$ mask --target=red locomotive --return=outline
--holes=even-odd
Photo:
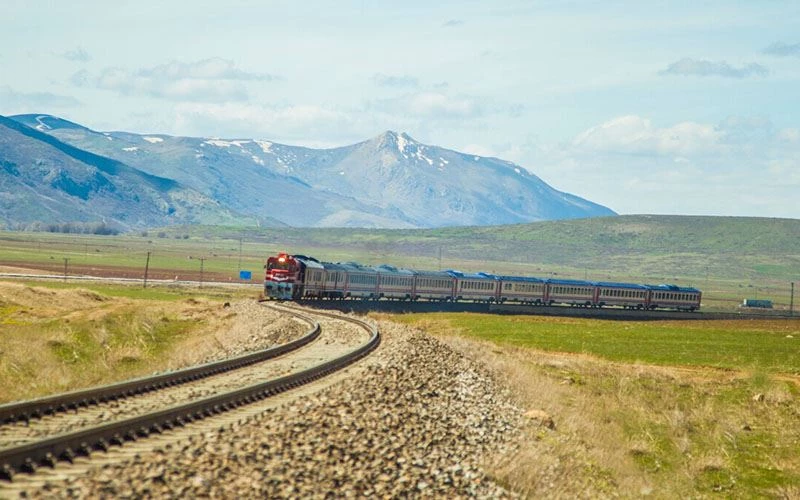
[[[284,253],[280,253],[276,256],[269,257],[265,266],[265,294],[267,297],[285,300],[292,300],[295,296],[296,288],[303,282],[301,274],[302,272],[301,264],[295,257]]]

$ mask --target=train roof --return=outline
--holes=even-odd
[[[630,283],[610,282],[595,282],[596,285],[601,287],[608,288],[624,288],[643,289],[647,289],[646,285]]]
[[[644,286],[651,290],[658,291],[670,291],[681,292],[696,293],[700,293],[700,290],[693,287],[682,287],[677,285],[671,284],[666,284],[652,285],[646,284]]]
[[[594,286],[596,284],[593,282],[583,280],[563,279],[547,278],[549,279],[544,280],[549,283],[557,284],[562,285],[590,286]]]
[[[368,266],[361,265],[353,262],[348,262],[346,263],[324,263],[324,268],[327,270],[340,271],[344,271],[350,273],[360,272],[371,273],[378,273],[378,269]]]
[[[449,272],[445,271],[431,271],[411,270],[415,275],[430,278],[441,278],[452,279],[453,277]]]
[[[304,264],[307,268],[318,269],[323,269],[324,265],[315,259],[300,255],[294,255],[290,257]]]
[[[546,281],[541,278],[533,277],[513,276],[502,275],[496,277],[502,281],[523,282],[543,283]]]
[[[461,279],[469,279],[490,280],[494,280],[498,279],[496,276],[482,272],[474,273],[465,273],[458,271],[452,270],[448,270],[447,273],[454,277]]]
[[[393,266],[382,264],[374,268],[382,274],[394,274],[408,276],[412,276],[416,273],[410,270],[401,268],[397,268]]]

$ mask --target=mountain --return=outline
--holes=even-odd
[[[67,144],[52,136],[13,120],[0,116],[0,221],[10,224],[86,222],[100,222],[125,229],[187,222],[204,223],[234,223],[241,218],[210,198],[171,179],[143,172],[116,160],[98,155]]]
[[[438,147],[421,144],[406,134],[389,131],[370,140],[349,147],[318,153],[314,160],[299,162],[294,174],[313,186],[322,186],[335,192],[358,192],[361,199],[369,203],[400,211],[418,226],[425,227],[476,225],[497,225],[544,220],[580,218],[615,214],[611,210],[583,199],[555,190],[533,174],[513,163],[497,159],[465,154]]]
[[[34,127],[76,147],[118,160],[145,172],[173,179],[212,198],[233,211],[250,215],[259,219],[281,220],[296,226],[318,226],[333,214],[353,214],[341,219],[346,226],[351,220],[354,225],[366,227],[414,227],[413,222],[400,220],[394,215],[385,216],[386,211],[363,203],[352,196],[314,188],[292,174],[292,168],[285,161],[307,158],[317,150],[279,145],[264,141],[248,140],[232,140],[180,137],[157,134],[141,135],[124,132],[97,132],[68,121],[47,115],[20,115],[12,118],[29,126]]]
[[[579,218],[614,215],[608,208],[554,189],[520,166],[502,160],[465,154],[420,143],[407,135],[389,131],[359,144],[329,149],[313,149],[250,139],[216,139],[135,134],[124,132],[98,132],[68,121],[47,115],[19,115],[11,118],[76,147],[116,160],[152,175],[172,179],[215,200],[232,211],[260,218],[271,217],[295,226],[316,227],[372,227],[399,228],[510,224],[544,220]]]

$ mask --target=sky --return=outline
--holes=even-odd
[[[313,147],[337,147],[361,142],[389,130],[407,133],[417,141],[475,155],[492,156],[517,163],[556,188],[588,199],[623,214],[671,214],[800,218],[800,2],[792,1],[479,1],[268,1],[140,0],[136,2],[4,0],[0,22],[0,115],[35,113],[56,115],[96,130],[271,141]]]

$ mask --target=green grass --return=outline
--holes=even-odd
[[[553,461],[544,450],[554,447],[558,462],[584,448],[600,457],[614,482],[631,475],[631,466],[653,498],[703,498],[720,495],[725,498],[795,498],[800,489],[800,423],[797,402],[800,390],[800,320],[769,320],[669,322],[619,322],[565,318],[495,316],[459,313],[392,315],[391,320],[419,326],[429,332],[446,338],[454,335],[493,344],[492,349],[479,342],[470,352],[484,353],[525,408],[544,408],[557,423],[556,433],[537,436],[535,444],[520,443],[537,451],[528,454],[534,462],[520,465],[520,470],[533,470]],[[638,497],[639,488],[619,491],[622,498]],[[583,477],[564,480],[582,485]]]
[[[597,355],[611,361],[662,365],[703,366],[727,369],[743,369],[773,373],[785,373],[800,374],[800,321],[752,321],[730,322],[703,321],[687,322],[622,322],[582,319],[558,319],[516,316],[512,317],[456,313],[433,313],[397,316],[396,320],[412,324],[443,323],[442,330],[453,330],[465,335],[499,344],[550,351]]]
[[[116,351],[134,353],[123,357],[119,360],[125,365],[119,374],[124,376],[126,371],[134,371],[148,363],[161,358],[178,339],[182,335],[197,325],[197,321],[172,319],[163,316],[159,318],[148,317],[133,310],[128,310],[120,314],[104,317],[100,322],[92,321],[72,321],[65,324],[63,320],[54,321],[41,327],[44,334],[63,335],[66,329],[66,339],[47,343],[54,355],[63,363],[76,365],[76,369],[92,369],[93,364],[100,363],[107,364],[107,353]]]
[[[189,257],[204,257],[204,272],[219,279],[237,280],[239,268],[252,271],[254,283],[259,281],[266,258],[280,251],[313,256],[328,262],[356,261],[367,264],[387,264],[421,270],[452,269],[545,277],[562,277],[606,281],[626,281],[642,283],[668,283],[696,286],[705,292],[704,308],[733,310],[745,298],[770,298],[779,310],[787,310],[790,303],[790,281],[799,286],[794,308],[800,311],[800,220],[729,217],[650,216],[642,215],[559,221],[492,227],[460,227],[418,230],[389,230],[326,228],[250,228],[215,226],[178,226],[114,236],[0,232],[0,262],[35,262],[49,267],[54,274],[62,273],[66,257],[70,266],[123,266],[143,274],[147,255],[150,251],[150,269],[173,278],[198,280],[201,261]]]

